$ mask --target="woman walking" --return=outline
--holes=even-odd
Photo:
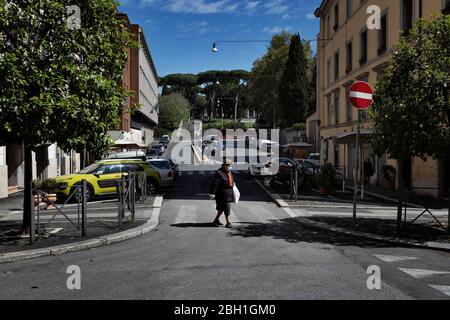
[[[231,228],[229,218],[231,211],[231,202],[233,202],[233,194],[234,178],[231,169],[232,161],[227,159],[223,163],[221,168],[216,171],[212,185],[209,193],[210,199],[216,199],[216,205],[217,215],[213,222],[216,225],[222,225],[219,219],[222,214],[226,215],[225,216],[226,222],[226,228]]]

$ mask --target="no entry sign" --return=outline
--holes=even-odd
[[[365,109],[369,107],[373,102],[373,89],[367,82],[359,81],[353,84],[350,89],[349,95],[349,99],[352,105],[359,109]]]

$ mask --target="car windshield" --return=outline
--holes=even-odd
[[[79,171],[79,174],[90,174],[97,171],[103,165],[98,163],[95,163]]]
[[[171,169],[170,162],[168,161],[150,161],[149,164],[159,169]]]

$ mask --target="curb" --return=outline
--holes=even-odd
[[[402,238],[393,238],[365,232],[352,230],[339,227],[335,227],[325,223],[313,221],[307,218],[296,215],[285,201],[277,194],[272,194],[262,185],[258,179],[255,179],[259,185],[274,202],[279,207],[283,209],[288,215],[293,220],[308,227],[314,228],[327,231],[331,231],[337,233],[364,238],[372,240],[385,242],[397,245],[407,246],[425,249],[429,249],[450,252],[450,244],[431,242],[420,243]]]
[[[159,226],[159,218],[163,196],[157,196],[154,201],[151,208],[153,209],[151,217],[146,223],[138,227],[106,236],[73,243],[44,248],[0,254],[0,263],[3,263],[24,260],[47,256],[58,256],[69,252],[73,252],[100,247],[124,241],[141,236],[154,230]]]

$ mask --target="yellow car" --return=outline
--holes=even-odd
[[[141,160],[125,160],[115,159],[113,160],[105,160],[99,161],[85,168],[78,173],[74,174],[66,175],[55,178],[58,186],[55,191],[59,197],[69,197],[74,191],[77,186],[82,184],[82,180],[86,178],[87,184],[87,201],[95,196],[104,195],[112,195],[116,194],[116,189],[115,182],[125,174],[132,172],[141,172],[145,171],[147,174],[147,192],[154,194],[159,187],[161,182],[161,178],[159,173],[145,162]]]

